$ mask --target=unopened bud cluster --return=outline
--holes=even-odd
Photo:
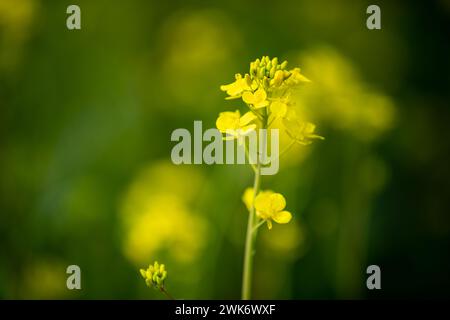
[[[152,265],[148,265],[150,266],[146,269],[140,269],[140,272],[146,283],[148,287],[154,287],[158,289],[163,289],[164,287],[164,282],[167,277],[167,271],[165,270],[165,266],[164,264],[160,264],[156,262]]]

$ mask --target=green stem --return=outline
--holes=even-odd
[[[252,274],[254,253],[254,248],[256,237],[254,237],[255,212],[254,205],[252,205],[249,214],[246,237],[245,247],[244,264],[243,274],[242,289],[242,300],[248,300],[251,298],[251,294]],[[259,191],[260,179],[260,164],[258,161],[257,169],[255,175],[253,190],[254,190],[253,203],[255,198]]]
[[[257,222],[253,229],[254,234],[255,233],[257,229],[263,225],[263,224],[267,222],[266,220],[262,220],[258,222]]]
[[[246,157],[253,170],[255,173],[255,175],[257,171],[257,167],[252,163],[251,164],[251,160],[250,156],[249,151],[246,145],[244,145]]]
[[[251,299],[252,275],[255,250],[256,237],[258,228],[255,229],[255,225],[259,222],[257,218],[254,205],[256,196],[259,192],[261,175],[261,162],[259,156],[257,158],[257,164],[255,172],[254,182],[253,189],[253,199],[249,214],[247,228],[245,245],[244,262],[243,272],[242,289],[242,299],[247,300]],[[266,140],[264,136],[261,144],[262,150],[262,154],[264,154],[266,146]],[[263,123],[263,129],[267,128],[267,115],[265,113]]]

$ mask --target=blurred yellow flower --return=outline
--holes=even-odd
[[[279,100],[273,101],[270,105],[270,113],[273,118],[282,117],[284,117],[286,114],[288,106],[287,105],[286,100],[282,99],[284,100]]]
[[[33,30],[33,26],[40,9],[40,1],[34,0],[23,0],[19,1],[15,0],[0,0],[0,73],[13,71],[20,61],[22,57],[24,49],[28,41]]]
[[[309,122],[300,122],[297,118],[294,117],[290,118],[283,118],[283,124],[285,128],[288,135],[296,142],[300,144],[305,145],[311,144],[313,139],[317,139],[324,140],[324,138],[314,133],[316,126]]]
[[[243,101],[248,104],[253,106],[255,109],[263,108],[269,105],[269,101],[267,99],[267,94],[265,90],[261,88],[260,88],[253,93],[249,91],[244,92],[242,96]]]
[[[154,66],[154,62],[150,60],[142,63],[141,70],[146,72],[139,73],[144,77],[140,80],[146,84],[156,81],[160,89],[164,91],[164,103],[155,103],[152,97],[142,92],[145,97],[152,99],[153,103],[149,103],[150,109],[160,108],[162,112],[168,112],[167,105],[171,106],[170,111],[190,118],[194,114],[206,114],[211,104],[216,98],[214,91],[208,90],[210,84],[220,81],[220,75],[234,65],[233,59],[242,43],[242,35],[235,24],[224,11],[213,8],[192,9],[182,8],[178,10],[172,10],[161,22],[160,27],[156,30],[157,34],[155,46],[160,48],[165,53],[161,57],[160,68]],[[146,85],[142,85],[142,90],[146,90]],[[9,0],[13,2],[19,2],[16,0]],[[222,39],[227,39],[225,43]]]
[[[162,251],[167,251],[171,257],[180,262],[188,263],[193,261],[200,253],[204,245],[203,240],[205,236],[205,223],[203,219],[189,210],[186,206],[176,195],[166,194],[161,194],[148,197],[147,209],[131,219],[130,223],[129,230],[125,240],[125,253],[133,261],[140,263]]]
[[[66,286],[66,276],[65,272],[67,264],[63,261],[53,260],[40,260],[34,261],[24,269],[22,274],[20,274],[21,279],[20,286],[17,288],[20,299],[57,299],[66,298],[70,292]]]
[[[286,85],[294,86],[297,85],[312,82],[302,74],[301,74],[300,70],[301,72],[300,68],[295,68],[291,70],[290,71],[290,76],[286,81]]]
[[[254,196],[254,192],[253,188],[249,187],[250,188],[246,188],[243,194],[242,199],[243,202],[246,206],[249,211],[250,211],[253,205]]]
[[[124,230],[123,249],[126,257],[136,265],[140,265],[152,257],[162,254],[170,261],[174,261],[178,263],[194,263],[201,254],[207,242],[207,220],[200,214],[192,210],[192,204],[196,201],[199,191],[205,182],[197,170],[187,166],[175,166],[168,162],[160,162],[145,168],[137,176],[124,196],[121,209],[121,218]]]
[[[293,98],[296,102],[296,110],[302,118],[314,120],[338,130],[349,132],[359,140],[371,141],[380,137],[395,124],[396,113],[393,99],[369,85],[359,73],[353,62],[332,48],[322,47],[302,54],[297,59],[308,69],[308,73],[314,80],[314,85],[301,94],[293,92]]]
[[[274,254],[277,254],[277,257],[288,260],[295,260],[304,254],[307,249],[306,246],[306,231],[302,224],[297,220],[283,226],[283,228],[275,228],[268,232],[261,233],[261,243],[263,244],[265,253],[272,259]]]
[[[257,118],[254,114],[250,111],[246,113],[241,117],[239,110],[234,111],[236,112],[221,112],[218,117],[216,121],[216,125],[220,132],[228,134],[224,139],[226,140],[237,139],[240,145],[244,142],[244,137],[252,131],[256,129],[256,124],[249,124]]]

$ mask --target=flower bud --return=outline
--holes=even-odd
[[[245,78],[246,82],[249,87],[252,85],[252,80],[249,74],[245,74]]]
[[[254,68],[255,63],[253,62],[250,63],[249,74],[252,75],[254,74],[255,66]]]
[[[272,60],[272,66],[275,66],[275,68],[278,64],[278,58],[276,57],[275,56]]]
[[[272,65],[272,68],[270,69],[269,76],[271,78],[273,78],[275,74],[276,70],[276,65]]]
[[[140,269],[140,273],[143,278],[145,279],[145,283],[150,287],[156,287],[154,288],[160,289],[164,288],[164,281],[167,277],[167,271],[165,270],[165,266],[164,264],[160,264],[156,262],[152,265],[148,265],[150,266],[146,269]]]
[[[264,67],[260,67],[259,71],[258,69],[258,75],[257,73],[258,78],[262,79],[265,75],[265,69]]]
[[[278,87],[279,86],[280,86],[283,81],[284,77],[284,74],[282,70],[277,70],[279,71],[276,71],[274,76],[273,79],[273,84]]]

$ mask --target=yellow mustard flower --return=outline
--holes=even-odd
[[[232,83],[227,85],[223,85],[219,88],[223,91],[227,92],[228,95],[232,98],[239,98],[242,93],[247,90],[251,90],[251,81],[249,81],[248,76],[244,77],[243,78],[241,74],[236,74],[235,77],[236,80]]]
[[[167,277],[167,271],[165,270],[165,266],[164,264],[160,264],[156,261],[152,266],[151,263],[147,269],[140,269],[140,273],[145,280],[146,284],[150,287],[154,287],[158,289],[164,289],[164,282]]]
[[[288,135],[296,142],[302,145],[307,145],[311,144],[313,139],[317,139],[324,140],[322,136],[315,134],[315,130],[316,126],[312,123],[308,122],[301,122],[295,117],[291,118],[283,118],[283,124],[285,128]]]
[[[244,141],[244,137],[252,131],[256,129],[256,124],[250,124],[258,117],[250,111],[241,116],[239,110],[234,111],[236,112],[221,112],[218,117],[216,121],[216,126],[220,132],[228,134],[224,139],[227,140],[238,139],[239,144],[242,144]]]
[[[244,192],[242,199],[249,212],[253,205],[253,200],[255,205],[256,214],[259,218],[263,219],[267,224],[268,229],[272,229],[272,220],[280,224],[284,224],[289,223],[292,218],[292,214],[290,212],[283,210],[286,205],[286,201],[283,195],[274,192],[270,190],[265,190],[259,192],[254,200],[254,188],[247,188]]]
[[[280,224],[284,224],[289,223],[292,218],[292,214],[288,211],[283,210],[286,205],[286,201],[283,195],[269,191],[262,191],[256,196],[254,204],[256,211],[257,216],[266,221],[268,229],[272,229],[272,220]]]
[[[267,95],[266,91],[262,88],[260,88],[253,93],[249,91],[245,91],[242,96],[243,101],[248,104],[253,106],[253,107],[257,109],[265,107],[269,105],[269,101],[267,99]]]

